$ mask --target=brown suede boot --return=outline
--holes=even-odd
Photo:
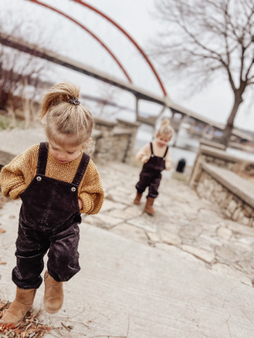
[[[135,205],[139,205],[140,203],[141,197],[142,199],[142,194],[139,194],[137,191],[136,196],[133,202]]]
[[[51,314],[58,312],[61,308],[63,303],[63,284],[64,283],[55,281],[54,278],[49,275],[48,271],[46,271],[44,277],[45,286],[44,301],[44,306],[46,311]]]
[[[12,323],[15,325],[22,321],[26,314],[32,307],[36,291],[36,289],[21,289],[17,287],[15,300],[12,303],[8,309],[3,315],[1,319],[2,322],[7,323]]]
[[[153,216],[155,213],[153,206],[154,200],[153,198],[149,197],[147,197],[146,205],[145,206],[144,211],[150,215]]]

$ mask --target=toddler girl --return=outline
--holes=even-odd
[[[137,205],[139,204],[143,193],[148,186],[149,188],[149,192],[147,196],[147,199],[144,210],[146,212],[150,215],[154,215],[155,213],[153,206],[154,200],[158,195],[158,189],[160,184],[161,178],[161,173],[164,169],[169,170],[171,167],[171,162],[167,144],[171,139],[173,135],[173,130],[170,126],[170,122],[168,119],[164,119],[162,122],[155,139],[150,144],[146,144],[136,155],[136,159],[144,164],[142,170],[140,174],[140,180],[136,185],[137,193],[133,203]]]
[[[3,195],[16,199],[20,197],[22,201],[19,219],[18,237],[16,243],[16,266],[12,272],[12,280],[17,286],[16,297],[9,308],[2,317],[2,322],[18,324],[32,307],[36,291],[42,283],[43,258],[48,250],[47,270],[44,276],[45,287],[44,306],[47,312],[56,313],[61,308],[63,301],[63,283],[73,277],[80,269],[78,252],[80,213],[93,214],[98,213],[102,205],[104,196],[100,178],[97,170],[93,162],[83,150],[87,148],[93,128],[93,119],[89,110],[79,103],[79,88],[70,83],[61,83],[52,87],[43,100],[42,110],[40,119],[45,118],[45,130],[48,142],[34,145],[12,160],[12,162],[3,168],[0,175],[0,182]]]

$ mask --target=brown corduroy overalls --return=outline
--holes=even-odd
[[[167,147],[163,157],[159,157],[154,155],[153,151],[153,147],[152,143],[150,143],[151,153],[150,159],[143,166],[142,170],[140,174],[140,179],[138,183],[136,184],[136,188],[138,193],[141,194],[144,192],[147,187],[149,187],[149,191],[147,197],[156,198],[158,195],[158,190],[162,176],[161,173],[165,168],[165,159],[168,151],[168,147]]]
[[[31,183],[20,196],[23,202],[21,207],[19,221],[18,237],[16,243],[16,250],[17,264],[12,273],[12,280],[19,288],[26,289],[39,288],[42,282],[41,273],[44,267],[43,258],[48,250],[48,257],[47,268],[49,273],[55,280],[59,282],[68,280],[72,277],[80,270],[79,261],[78,245],[79,241],[79,224],[81,220],[78,202],[78,187],[85,173],[90,157],[84,152],[72,184],[45,176],[48,154],[48,148],[47,143],[41,143],[39,150],[37,172]]]

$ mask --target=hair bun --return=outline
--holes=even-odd
[[[158,135],[163,135],[163,134],[167,135],[171,140],[172,137],[174,132],[172,127],[170,125],[170,120],[168,118],[164,118],[161,122],[161,123],[160,127],[158,131]]]
[[[80,103],[78,99],[79,97],[79,87],[69,82],[64,82],[66,83],[60,83],[53,86],[45,96],[43,100],[42,107],[41,116],[40,114],[40,119],[42,119],[51,108],[63,102],[68,102],[75,105],[79,105]]]
[[[170,120],[166,118],[162,120],[161,125],[162,126],[169,126],[170,124]]]

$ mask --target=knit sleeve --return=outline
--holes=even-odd
[[[13,199],[18,199],[20,195],[28,186],[32,180],[36,173],[36,169],[37,165],[39,145],[34,145],[16,157],[7,165],[2,168],[0,175],[0,183],[3,196],[9,197]]]
[[[141,162],[143,163],[147,162],[150,157],[151,153],[150,146],[150,144],[146,144],[143,148],[139,150],[139,151],[136,155],[136,159]]]
[[[91,159],[90,160],[86,170],[85,174],[79,186],[78,197],[83,201],[83,208],[79,211],[82,213],[91,214],[95,214],[99,212],[102,206],[104,199],[104,192],[102,186],[100,177],[97,169],[95,165]]]

